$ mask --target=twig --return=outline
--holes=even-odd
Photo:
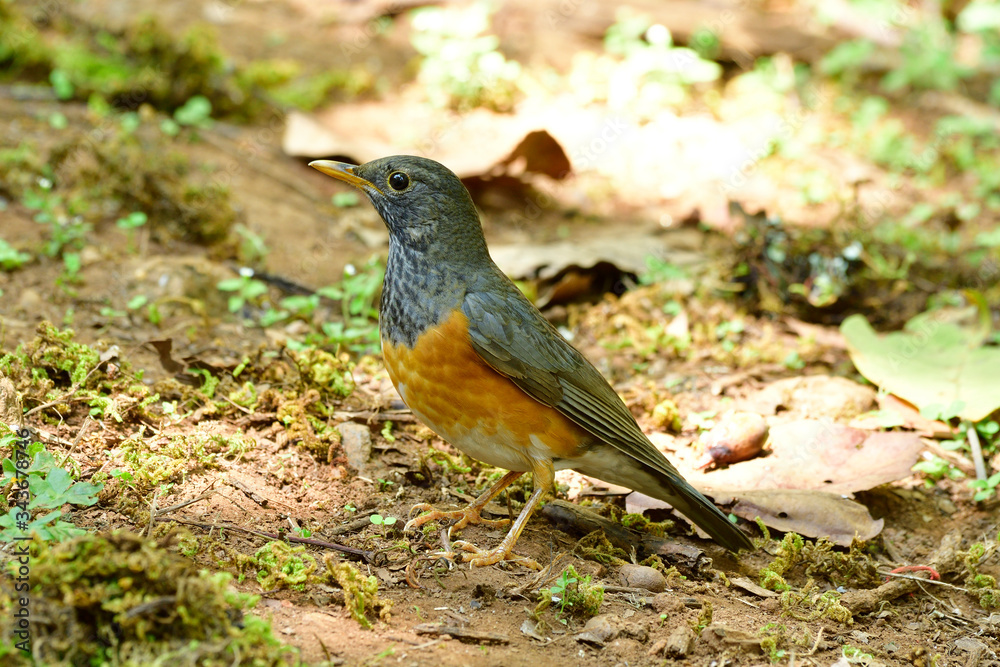
[[[23,419],[45,409],[64,403],[86,400],[90,400],[91,397],[79,397],[73,398],[73,395],[83,386],[93,373],[97,371],[103,363],[103,361],[93,368],[84,378],[81,382],[75,384],[60,398],[38,406],[29,410],[22,415]]]
[[[150,511],[149,522],[146,529],[145,534],[147,538],[151,536],[152,528],[157,516],[157,511],[156,507],[157,497],[156,493],[154,493],[150,502]]]
[[[419,420],[408,410],[394,411],[338,411],[334,412],[333,416],[334,420],[367,422],[374,421],[393,421],[401,423],[415,423]]]
[[[226,396],[220,396],[223,400],[239,410],[247,414],[252,414],[253,411],[245,407],[241,406],[237,404]]]
[[[197,497],[172,505],[156,511],[156,517],[163,516],[210,497],[217,492],[213,489],[215,482],[213,481],[212,485]]]
[[[810,650],[806,655],[809,656],[814,655],[817,650],[822,639],[822,636],[825,629],[822,625],[817,634],[815,642]]]
[[[967,438],[969,442],[971,450],[977,478],[978,481],[983,481],[987,479],[986,469],[982,449],[977,430],[974,425],[970,423],[967,429]]]
[[[363,511],[358,517],[347,523],[328,530],[324,531],[325,535],[330,537],[353,532],[367,527],[372,525],[369,516],[375,513],[374,509]]]
[[[88,415],[85,419],[77,435],[62,461],[59,465],[59,467],[65,467],[66,464],[75,448],[79,443],[92,422],[93,422],[92,418]]]
[[[928,583],[953,589],[968,593],[968,589],[935,579],[931,579],[904,574],[888,572],[890,573],[883,573],[885,577],[890,577],[917,581],[923,583]]]
[[[337,551],[362,558],[366,563],[374,563],[377,552],[363,550],[329,542],[287,535],[277,535],[245,528],[229,524],[218,524],[173,518],[158,518],[159,521],[170,521],[186,525],[191,525],[213,530],[230,530],[258,536],[273,540],[283,541],[291,543],[304,544]]]
[[[601,586],[606,593],[620,593],[644,595],[648,596],[651,595],[655,595],[655,592],[643,588],[612,585]]]

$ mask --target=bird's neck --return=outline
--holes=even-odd
[[[394,345],[405,344],[409,349],[414,346],[421,333],[445,320],[460,306],[465,296],[467,275],[457,268],[454,261],[437,261],[424,252],[391,240],[380,304],[380,332],[383,341]]]

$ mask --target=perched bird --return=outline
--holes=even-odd
[[[617,393],[593,365],[571,346],[491,260],[475,205],[459,178],[442,164],[419,156],[392,156],[357,166],[324,160],[312,161],[309,166],[364,191],[380,214],[390,233],[389,252],[380,306],[380,334],[385,365],[394,386],[414,414],[441,437],[471,457],[510,472],[464,510],[453,512],[431,511],[408,522],[407,529],[437,519],[456,520],[453,531],[474,523],[499,524],[479,516],[487,503],[526,471],[534,475],[534,491],[502,542],[489,552],[464,542],[453,543],[463,560],[479,567],[510,559],[531,566],[535,563],[512,553],[513,546],[543,495],[554,491],[554,470],[569,468],[599,479],[634,489],[671,504],[729,550],[752,549],[752,542],[720,510],[683,479],[673,465],[650,443]]]

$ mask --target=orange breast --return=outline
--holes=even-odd
[[[584,444],[593,440],[592,436],[555,409],[537,402],[514,384],[483,361],[469,342],[468,322],[463,313],[457,311],[447,321],[423,334],[412,349],[383,340],[383,352],[386,368],[401,397],[416,415],[443,438],[472,457],[494,466],[514,470],[529,471],[535,469],[533,463],[556,458],[574,458]]]

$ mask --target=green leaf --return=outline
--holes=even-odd
[[[841,324],[841,331],[846,340],[851,358],[859,372],[872,383],[922,408],[936,404],[943,406],[963,405],[958,415],[971,421],[980,421],[1000,407],[1000,392],[996,389],[1000,374],[1000,348],[981,346],[983,338],[980,332],[964,329],[931,313],[925,313],[908,322],[902,331],[879,336],[862,315],[852,315]]]

